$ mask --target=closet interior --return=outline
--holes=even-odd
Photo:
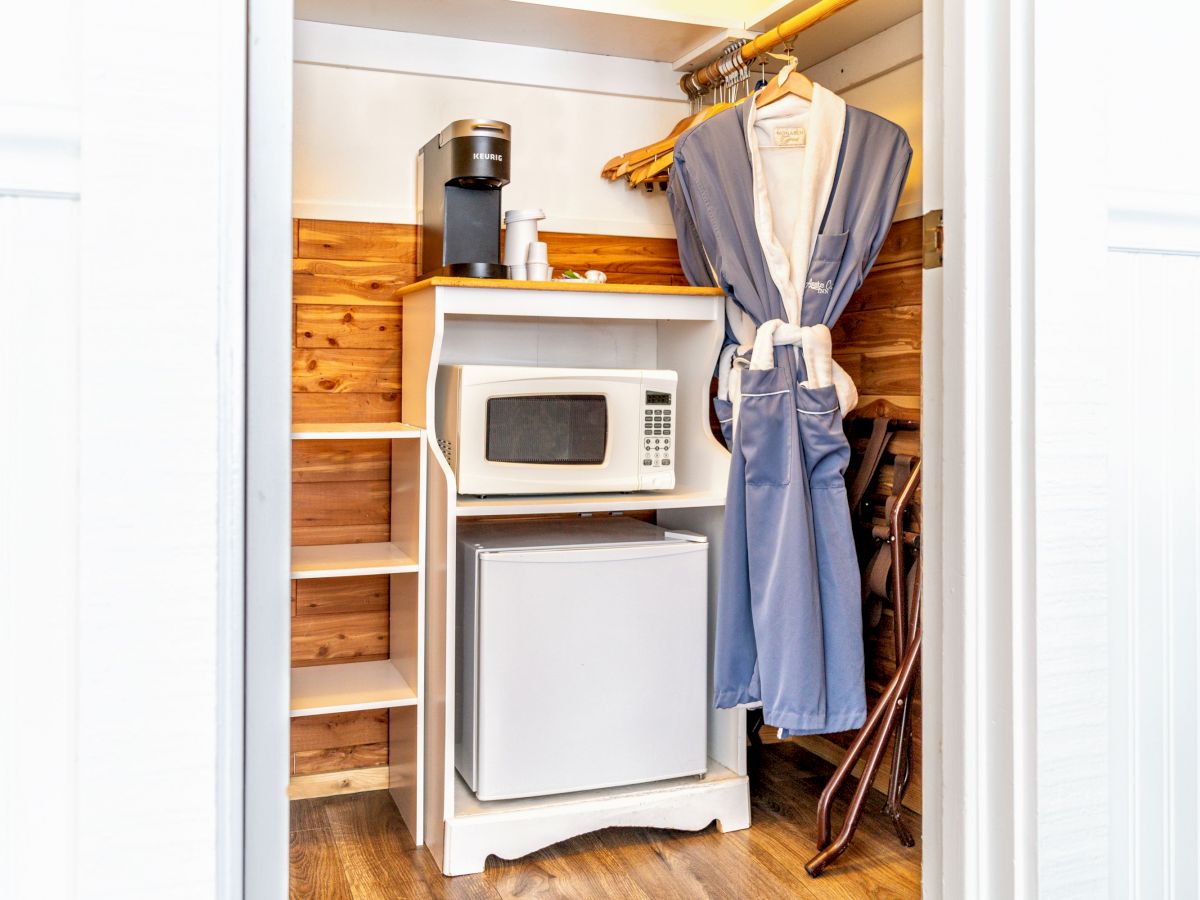
[[[729,454],[712,398],[719,390],[715,367],[727,337],[724,293],[685,275],[670,207],[671,145],[620,165],[620,156],[667,139],[683,120],[723,114],[790,63],[846,102],[899,125],[914,149],[908,175],[869,272],[830,328],[834,360],[853,380],[859,399],[844,423],[852,454],[844,482],[861,496],[850,513],[864,588],[862,602],[867,711],[901,698],[888,688],[917,632],[912,608],[920,593],[920,490],[915,480],[898,517],[891,516],[920,458],[923,271],[937,260],[923,205],[921,2],[874,0],[743,4],[726,19],[582,4],[575,8],[499,0],[458,0],[438,5],[297,0],[294,98],[291,666],[291,888],[293,897],[430,896],[450,877],[484,896],[509,896],[525,877],[551,877],[583,896],[648,896],[670,887],[671,896],[920,894],[921,726],[919,675],[892,723],[898,739],[857,761],[831,808],[835,837],[868,756],[880,760],[848,846],[815,880],[801,870],[818,855],[817,798],[859,730],[781,737],[755,704],[713,710],[711,677]],[[463,654],[489,652],[486,612],[464,644],[464,584],[492,577],[469,543],[510,524],[535,534],[655,526],[656,542],[704,544],[697,651],[707,674],[683,703],[645,689],[590,701],[657,747],[691,724],[684,708],[701,697],[699,772],[681,762],[664,777],[619,784],[581,779],[551,795],[498,794],[490,800],[462,774],[463,710],[501,704],[463,663]],[[473,399],[502,366],[504,380],[581,377],[579,372],[642,373],[637,404],[638,485],[659,465],[673,476],[667,487],[581,490],[578,471],[564,490],[458,492],[472,462],[466,431]],[[443,239],[422,225],[421,149],[467,119],[506,122],[512,129],[503,160],[502,210],[541,210],[535,239],[545,244],[547,280],[427,276],[428,241]],[[587,709],[569,711],[553,683],[527,696],[492,727],[499,743],[587,758]],[[618,642],[623,628],[603,618],[622,598],[615,595],[575,623]],[[680,623],[655,640],[663,653],[689,659]],[[507,436],[490,428],[478,477],[499,478],[487,464]],[[617,442],[623,426],[607,385],[590,392],[610,396],[606,440]],[[553,657],[554,634],[517,656]],[[514,437],[508,468],[538,449]],[[616,656],[621,665],[641,665],[652,648]],[[670,390],[644,387],[663,371],[678,379]],[[759,39],[749,65],[729,62]],[[651,442],[662,435],[675,443],[651,456]],[[500,160],[475,159],[454,165],[498,167]],[[483,397],[492,416],[506,392]]]

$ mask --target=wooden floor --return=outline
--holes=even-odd
[[[697,833],[638,828],[611,829],[572,839],[517,861],[490,860],[485,874],[445,879],[425,849],[415,847],[389,795],[383,791],[293,802],[291,832],[291,898],[374,900],[378,898],[575,898],[581,900],[604,898],[730,898],[914,898],[920,895],[920,846],[902,849],[888,824],[877,814],[883,798],[874,792],[852,846],[821,879],[809,879],[802,866],[814,853],[815,801],[831,767],[792,743],[770,744],[752,753],[752,826],[748,830],[720,835],[713,826]],[[908,813],[910,830],[920,834],[919,818]],[[836,810],[835,823],[840,823],[844,802]]]

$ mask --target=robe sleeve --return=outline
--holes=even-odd
[[[905,135],[902,148],[898,149],[892,168],[893,172],[890,184],[883,190],[880,214],[876,220],[874,232],[866,245],[866,251],[863,256],[859,284],[865,279],[881,250],[891,227],[907,177],[912,157],[912,150]]]
[[[689,194],[686,184],[687,177],[684,166],[680,160],[672,165],[668,191],[668,198],[674,222],[680,263],[686,277],[691,285],[709,287],[717,285],[699,235],[688,198]]]

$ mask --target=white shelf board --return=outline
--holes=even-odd
[[[291,578],[296,579],[417,572],[418,563],[391,542],[292,547]]]
[[[389,660],[292,668],[291,673],[291,716],[296,717],[416,705],[417,701],[415,692]]]
[[[418,438],[422,433],[422,429],[402,423],[390,423],[298,423],[293,425],[291,436],[293,440],[339,440],[362,439],[409,439]]]
[[[588,512],[624,511],[708,507],[723,506],[725,501],[724,491],[683,489],[668,491],[633,493],[604,493],[557,495],[475,497],[461,495],[457,498],[456,511],[458,517],[516,515]]]

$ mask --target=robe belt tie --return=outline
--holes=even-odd
[[[774,346],[796,346],[803,355],[807,378],[800,386],[810,388],[834,386],[842,416],[846,415],[857,406],[858,398],[857,390],[849,374],[833,359],[831,333],[826,325],[798,326],[775,319],[763,323],[757,330],[748,361],[744,357],[745,347],[727,347],[719,368],[718,395],[727,395],[733,406],[735,422],[739,413],[741,369],[766,370],[774,368]]]

